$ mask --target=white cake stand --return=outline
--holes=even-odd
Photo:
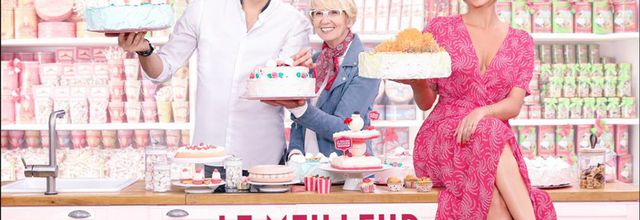
[[[360,190],[359,186],[363,178],[371,174],[371,173],[380,172],[390,168],[391,167],[387,165],[383,165],[382,168],[377,169],[357,170],[342,170],[333,168],[330,164],[325,164],[320,166],[320,169],[331,172],[340,173],[345,174],[345,182],[342,190],[349,191],[355,191]]]
[[[251,181],[246,181],[250,184],[256,186],[256,187],[260,192],[273,193],[279,193],[286,192],[290,190],[290,185],[296,184],[300,182],[299,181],[294,179],[294,180],[288,182],[274,183],[255,182]]]
[[[198,185],[194,184],[186,184],[182,183],[179,181],[173,181],[172,184],[176,186],[183,187],[185,188],[185,193],[197,194],[210,193],[214,192],[218,187],[225,184],[225,181],[221,181],[220,183],[214,184],[202,184]]]
[[[212,166],[221,166],[224,161],[229,157],[229,155],[225,155],[223,156],[218,157],[202,158],[174,158],[173,157],[172,162],[186,164],[202,164]]]

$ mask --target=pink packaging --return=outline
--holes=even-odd
[[[76,54],[75,60],[79,62],[91,62],[92,60],[92,49],[87,47],[78,47],[79,48],[76,48],[75,56]]]
[[[542,117],[542,106],[538,104],[539,105],[533,105],[529,106],[528,117],[530,119],[541,119]]]
[[[188,79],[176,78],[175,77],[172,81],[172,92],[174,101],[187,101],[188,99]]]
[[[108,80],[109,77],[109,65],[104,63],[94,63],[94,73],[97,75],[105,75]]]
[[[21,95],[20,98],[20,103],[15,103],[16,122],[18,124],[33,124],[35,121],[35,110],[34,99],[32,95]]]
[[[109,102],[108,99],[94,98],[90,98],[89,101],[89,105],[90,113],[89,117],[91,125],[92,124],[102,124],[107,123],[107,110]]]
[[[127,101],[140,101],[141,87],[141,81],[137,80],[128,80],[126,81],[125,82],[125,91],[127,99]]]
[[[36,148],[41,146],[40,131],[35,131],[31,130],[33,131],[25,131],[25,140],[27,147],[32,148]]]
[[[34,2],[35,8],[39,17],[45,21],[62,21],[70,18],[73,12],[74,0],[58,0],[54,1],[50,0],[35,0]]]
[[[87,146],[87,136],[85,131],[83,130],[79,130],[77,131],[72,131],[72,142],[73,148],[81,148]]]
[[[16,59],[12,61],[2,61],[0,65],[1,65],[2,71],[2,89],[6,89],[10,92],[14,91],[14,90],[18,89],[19,85],[19,80],[23,67],[24,69],[22,62],[17,59]]]
[[[35,108],[35,119],[37,124],[47,124],[49,115],[53,110],[53,102],[51,98],[47,97],[37,97],[34,102]]]
[[[58,96],[53,100],[55,100],[53,104],[54,104],[54,109],[59,110],[63,110],[66,112],[70,112],[70,98],[67,97],[65,98]],[[68,124],[71,122],[69,114],[65,114],[62,119],[58,119],[58,123],[64,124]]]
[[[144,147],[149,146],[150,141],[149,136],[149,131],[147,130],[136,130],[134,131],[135,139],[135,143],[137,147]]]
[[[16,120],[15,119],[15,103],[12,96],[10,95],[5,95],[3,91],[3,94],[0,99],[1,101],[1,106],[3,106],[1,109],[1,116],[0,114],[1,120],[1,124],[5,125],[6,124],[15,124]]]
[[[110,122],[113,123],[123,123],[125,118],[124,107],[124,103],[120,101],[113,101],[109,103],[109,110]]]
[[[317,180],[317,192],[320,194],[329,194],[331,191],[331,181],[330,177],[318,177]]]
[[[142,105],[144,120],[147,123],[153,123],[158,122],[157,115],[157,105],[155,101],[146,101],[142,103]]]
[[[109,97],[109,88],[105,86],[94,86],[96,87],[91,87],[90,99],[91,98],[108,99]]]
[[[571,157],[576,155],[574,140],[574,130],[573,125],[563,125],[557,126],[556,135],[556,153],[558,156]]]
[[[56,63],[42,63],[39,65],[40,71],[39,69],[39,73],[42,79],[45,76],[61,76],[63,72],[62,64]]]
[[[574,29],[575,33],[592,33],[592,4],[593,3],[589,2],[584,1],[586,2],[574,2],[572,7],[575,12],[574,17]]]
[[[111,101],[123,101],[124,91],[124,82],[119,80],[112,80],[109,82],[110,90],[110,95]]]
[[[528,117],[528,113],[529,109],[528,106],[524,105],[523,104],[519,113],[516,117],[516,119],[527,119]]]
[[[58,131],[58,147],[63,148],[68,148],[72,146],[72,141],[71,131],[65,130],[61,130],[63,131]]]
[[[116,143],[116,131],[114,130],[103,130],[102,133],[102,141],[104,148],[114,148]]]
[[[2,148],[6,148],[8,145],[8,131],[3,130],[1,131],[0,132],[0,147]]]
[[[89,104],[86,98],[72,98],[70,104],[70,108],[71,122],[74,124],[85,124],[89,123]]]
[[[50,144],[48,131],[44,130],[42,130],[41,132],[40,130],[40,135],[42,147],[47,148],[48,148]]]
[[[616,130],[615,147],[616,153],[620,156],[626,155],[630,153],[629,144],[629,125],[616,125]]]
[[[531,8],[533,12],[532,15],[532,28],[534,33],[552,33],[552,7],[551,2],[533,2]]]
[[[125,148],[131,146],[133,139],[133,131],[131,130],[118,130],[117,132],[117,136],[120,148]]]
[[[136,101],[129,101],[125,103],[125,112],[128,124],[129,123],[140,123],[142,107],[141,103]]]
[[[35,58],[33,53],[31,52],[17,52],[14,57],[24,62],[25,61],[35,61]]]
[[[592,125],[577,125],[576,140],[576,144],[578,148],[589,148],[590,146],[590,140]]]
[[[625,183],[633,183],[633,159],[632,155],[623,155],[625,156],[620,156],[617,158],[618,162],[617,167],[617,180],[622,182]]]
[[[614,9],[614,32],[638,32],[638,14],[637,1],[633,1],[617,1],[613,3]]]
[[[168,147],[175,147],[179,146],[181,137],[181,134],[180,130],[167,130],[166,133],[166,143]]]
[[[96,62],[106,62],[106,58],[105,53],[104,54],[105,48],[103,47],[94,47],[93,49],[92,47],[93,61]]]
[[[187,129],[181,131],[181,143],[183,143],[183,145],[189,145],[187,144],[191,143],[190,138],[190,131]]]
[[[24,139],[25,131],[19,130],[12,130],[8,132],[9,134],[9,143],[12,148],[20,148],[22,147],[24,143]]]
[[[157,85],[151,81],[149,80],[142,80],[142,82],[143,88],[142,88],[144,100],[147,101],[155,101],[155,96],[157,89]]]
[[[502,22],[511,26],[512,14],[512,2],[511,2],[500,1],[495,3],[495,6],[496,12],[498,16]]]
[[[22,76],[22,86],[21,86],[23,89],[32,85],[39,85],[40,83],[39,68],[39,63],[34,61],[24,61],[26,62],[22,62],[23,67]]]
[[[76,26],[74,22],[40,22],[38,25],[38,38],[76,38]]]
[[[88,130],[86,131],[87,141],[87,146],[94,148],[100,146],[102,137],[101,132],[100,130]]]
[[[522,127],[518,127],[518,142],[522,151],[523,156],[528,157],[526,158],[532,159],[536,156],[537,148],[537,134],[536,127],[534,126],[520,126]]]
[[[7,39],[13,39],[14,37],[14,13],[13,9],[5,9],[3,4],[3,7],[0,13],[1,20],[0,21],[0,39],[4,40]]]
[[[615,126],[613,125],[607,125],[609,124],[602,126],[604,127],[603,132],[600,136],[598,140],[599,144],[610,150],[612,151],[610,152],[615,152],[615,131],[614,133]]]
[[[76,73],[79,75],[87,75],[92,76],[94,73],[93,64],[89,63],[75,63],[75,65]]]
[[[547,158],[545,157],[551,156],[555,156],[555,148],[556,150],[555,143],[555,126],[539,126],[538,141],[538,155]]]
[[[173,111],[174,121],[178,123],[187,123],[189,120],[189,102],[183,101],[173,101],[172,104]]]
[[[75,59],[76,55],[76,50],[73,48],[60,48],[56,50],[56,62],[61,63],[73,63]]]
[[[55,63],[55,61],[56,57],[55,52],[47,51],[40,51],[42,52],[37,52],[35,56],[35,61],[36,61],[42,64],[43,63]]]
[[[0,55],[0,60],[3,61],[9,61],[14,59],[15,57],[15,53],[11,52],[1,52]]]
[[[32,7],[18,7],[14,9],[14,23],[15,21],[14,29],[15,27],[14,34],[16,39],[26,39],[37,38],[37,34],[38,20],[35,9]]]
[[[33,7],[34,5],[34,1],[36,0],[17,0],[17,6],[20,7]],[[11,2],[16,2],[15,0]]]
[[[138,80],[140,75],[139,68],[139,63],[138,59],[125,59],[124,62],[124,71],[126,79],[127,80]]]

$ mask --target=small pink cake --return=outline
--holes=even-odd
[[[225,151],[223,147],[221,147],[210,145],[205,145],[201,143],[200,145],[188,146],[184,146],[179,148],[175,156],[177,158],[203,158],[220,157],[225,155]]]

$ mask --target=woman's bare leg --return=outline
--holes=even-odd
[[[500,193],[494,185],[493,196],[487,217],[488,220],[512,220],[511,214],[510,214],[505,202]]]
[[[529,193],[520,174],[518,166],[510,146],[506,145],[501,153],[500,160],[498,164],[496,180],[496,185],[510,212],[514,219],[519,220],[534,220],[535,216]]]

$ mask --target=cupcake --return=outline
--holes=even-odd
[[[423,177],[416,181],[416,190],[419,192],[427,192],[431,191],[433,184],[431,179],[427,177]]]
[[[193,177],[192,184],[196,185],[200,185],[204,183],[204,177],[203,173],[202,168],[197,168],[196,171],[195,175]]]
[[[191,184],[191,178],[192,178],[191,174],[187,168],[183,168],[181,173],[180,176],[180,182],[184,184]]]
[[[418,178],[412,175],[407,175],[404,180],[404,184],[405,188],[415,188],[416,186],[415,184],[418,179]]]
[[[398,192],[403,190],[403,185],[402,180],[396,177],[391,177],[387,179],[387,182],[388,190],[392,192]]]
[[[375,186],[373,181],[369,178],[364,178],[360,186],[361,191],[364,193],[373,193],[375,190]]]
[[[214,170],[211,175],[211,183],[214,184],[218,184],[222,182],[221,175],[219,171],[217,170],[219,169],[214,169]]]

